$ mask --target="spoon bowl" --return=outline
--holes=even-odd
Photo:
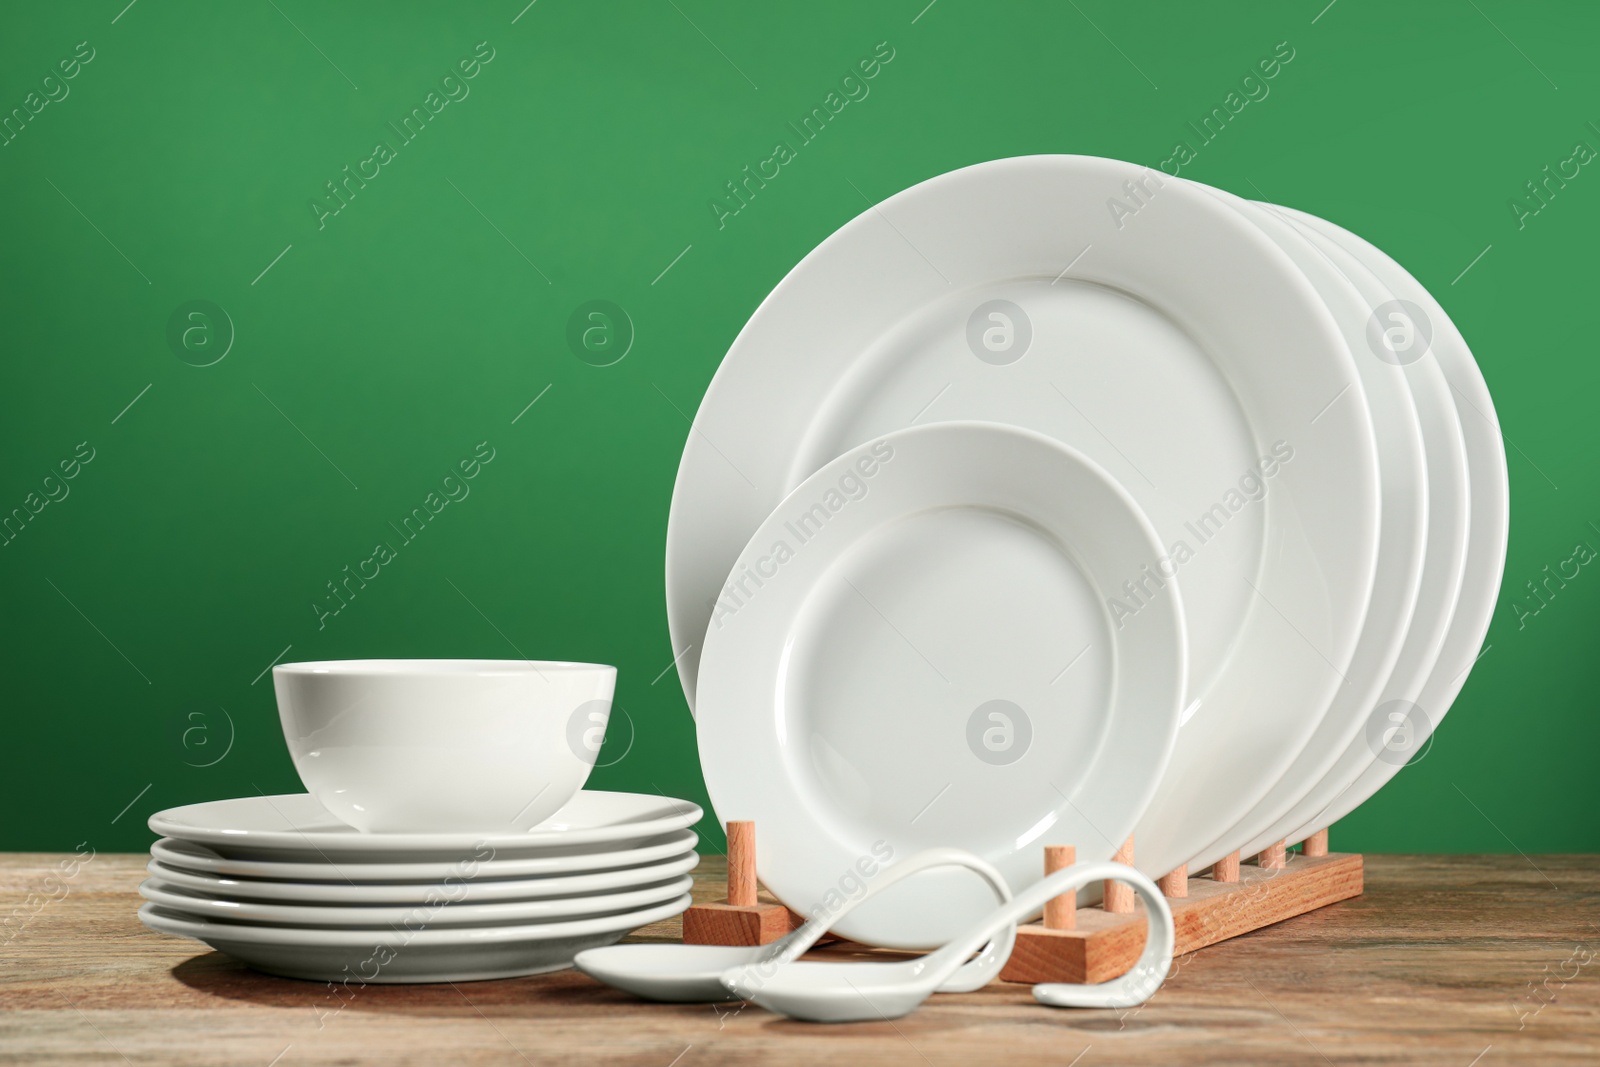
[[[757,983],[801,955],[826,933],[830,923],[898,882],[926,870],[946,866],[965,867],[983,878],[1003,905],[1013,897],[1004,876],[979,857],[958,849],[938,848],[918,853],[897,864],[883,868],[865,892],[832,911],[818,911],[810,921],[776,942],[758,946],[654,944],[617,945],[581,951],[573,962],[579,971],[609,985],[648,1000],[670,1003],[703,1003],[744,999],[724,984],[721,977],[732,969],[746,972]],[[982,952],[944,977],[943,991],[964,992],[981,987],[993,978],[1009,957],[1015,936],[1015,925],[996,929],[997,936]]]
[[[1148,927],[1145,949],[1133,969],[1121,977],[1098,985],[1043,984],[1033,987],[1036,1000],[1052,1006],[1129,1007],[1142,1003],[1161,985],[1171,964],[1175,932],[1170,909],[1154,883],[1131,867],[1107,862],[1074,866],[1043,879],[938,951],[913,960],[896,962],[833,962],[792,960],[774,965],[743,965],[728,970],[720,980],[730,991],[767,1009],[804,1021],[831,1022],[890,1020],[911,1013],[935,991],[949,991],[946,981],[958,972],[977,949],[1002,929],[1014,938],[1015,922],[1042,908],[1048,900],[1096,881],[1110,879],[1128,883],[1145,903]]]
[[[766,945],[752,946],[689,945],[665,943],[616,945],[579,952],[575,965],[578,970],[606,984],[644,999],[665,1003],[706,1003],[739,999],[720,982],[721,975],[729,969],[762,962],[781,941]]]

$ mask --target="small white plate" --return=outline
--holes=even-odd
[[[758,870],[766,886],[790,908],[807,915],[893,857],[945,845],[978,853],[1020,888],[1042,877],[1041,845],[1072,841],[1082,861],[1107,859],[1143,813],[1170,753],[1185,693],[1187,653],[1178,585],[1145,576],[1163,550],[1151,524],[1116,479],[1081,454],[1039,433],[990,423],[940,423],[889,434],[828,462],[777,506],[739,558],[706,639],[697,727],[703,774],[719,817],[755,820]],[[963,871],[920,873],[838,920],[835,930],[854,941],[900,947],[938,946],[993,910],[992,891]],[[1136,610],[1111,607],[1135,579],[1148,587]]]
[[[691,897],[687,894],[653,907],[617,915],[560,922],[481,927],[436,928],[411,932],[388,930],[335,930],[227,923],[190,918],[146,902],[139,911],[140,920],[156,931],[201,941],[255,969],[286,977],[343,983],[412,983],[486,980],[543,973],[568,967],[579,951],[614,943],[629,931],[678,915],[690,905]],[[329,1011],[336,1010],[341,1002],[330,997]]]
[[[1286,769],[1344,681],[1372,596],[1381,510],[1374,426],[1348,344],[1319,291],[1285,252],[1230,206],[1187,184],[1132,164],[1080,156],[1037,156],[993,161],[938,176],[875,205],[828,237],[778,284],[735,339],[701,402],[679,467],[667,536],[666,593],[674,656],[693,707],[696,661],[734,561],[771,510],[807,476],[840,454],[906,426],[976,418],[1036,430],[1078,449],[1121,481],[1161,536],[1163,549],[1149,564],[1180,569],[1192,670],[1186,716],[1167,774],[1138,829],[1141,868],[1173,868],[1238,823]]]
[[[1356,255],[1388,288],[1419,306],[1433,331],[1430,352],[1449,385],[1458,410],[1470,481],[1469,526],[1464,576],[1456,609],[1434,667],[1414,700],[1401,708],[1376,708],[1370,732],[1351,746],[1348,756],[1363,768],[1341,794],[1287,837],[1292,840],[1328,826],[1356,809],[1421,752],[1458,695],[1481,651],[1493,614],[1504,571],[1509,527],[1509,487],[1503,440],[1495,409],[1483,376],[1459,330],[1427,289],[1386,253],[1351,232],[1319,218],[1304,216],[1306,222]]]
[[[442,927],[492,925],[597,916],[642,909],[691,891],[693,878],[685,876],[666,882],[614,892],[537,900],[522,900],[491,903],[454,903],[445,901],[408,905],[339,904],[322,906],[224,899],[177,887],[154,878],[142,882],[138,890],[144,898],[171,911],[218,921],[348,929],[392,926],[416,930]]]
[[[151,856],[165,866],[217,876],[336,884],[398,883],[437,884],[451,878],[497,879],[542,877],[621,869],[677,857],[696,848],[699,836],[690,830],[680,830],[624,848],[590,852],[586,851],[505,859],[373,863],[361,858],[338,863],[224,858],[205,846],[169,838],[160,839],[151,845]]]
[[[308,794],[246,797],[189,805],[156,813],[147,821],[152,832],[201,844],[225,856],[302,862],[354,860],[380,862],[570,855],[601,842],[619,847],[696,823],[703,814],[699,807],[685,800],[653,795],[584,790],[542,825],[526,832],[454,833],[364,833],[339,821]]]
[[[170,886],[224,900],[326,905],[430,904],[448,900],[454,904],[533,900],[617,891],[662,882],[687,874],[698,865],[699,855],[691,852],[661,863],[623,869],[557,877],[495,879],[478,872],[470,877],[458,874],[436,883],[384,884],[275,881],[231,878],[185,871],[152,859],[146,869],[155,879]]]

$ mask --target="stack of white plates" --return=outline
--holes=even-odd
[[[163,837],[152,846],[140,918],[155,930],[201,940],[259,970],[291,977],[346,982],[441,982],[527,975],[566,967],[582,949],[611,944],[633,929],[676,915],[689,905],[697,837],[689,828],[703,813],[696,805],[674,798],[584,790],[551,818],[530,832],[482,835],[441,833],[362,833],[334,819],[310,795],[259,796],[192,805],[157,813],[148,824]]]
[[[1425,288],[1377,248],[1325,221],[1113,160],[1044,155],[986,163],[926,181],[859,215],[812,252],[769,295],[734,342],[701,404],[679,468],[668,535],[666,593],[681,679],[697,718],[702,768],[719,818],[756,820],[759,875],[788,906],[809,913],[893,857],[931,846],[961,846],[994,862],[1017,887],[1040,878],[1042,845],[1075,844],[1079,860],[1106,860],[1132,834],[1139,868],[1154,876],[1305,836],[1350,812],[1407,762],[1448,709],[1480,650],[1504,564],[1508,508],[1504,453],[1488,390],[1461,336]],[[985,889],[952,873],[927,872],[851,913],[838,930],[859,941],[906,947],[936,944],[992,906]]]

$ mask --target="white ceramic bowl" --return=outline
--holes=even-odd
[[[308,791],[336,817],[366,832],[495,831],[530,829],[555,813],[582,788],[603,740],[615,685],[615,667],[569,662],[472,660],[350,660],[285,664],[272,668],[280,718],[293,761]]]

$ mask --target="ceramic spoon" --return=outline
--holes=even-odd
[[[953,848],[935,848],[918,853],[882,870],[862,894],[831,913],[817,915],[782,939],[762,946],[650,944],[615,945],[578,952],[573,964],[579,971],[607,984],[649,1000],[679,1003],[698,1003],[742,999],[723,984],[722,976],[732,968],[746,967],[762,975],[799,957],[825,934],[831,923],[862,903],[908,877],[934,867],[965,866],[985,879],[1003,904],[1013,899],[1008,883],[994,867],[973,854]],[[961,960],[942,977],[941,991],[968,992],[987,984],[1010,957],[1015,937],[1015,923],[996,925],[990,932],[994,939],[972,960]],[[973,944],[976,951],[985,938]]]
[[[937,952],[904,962],[848,962],[792,961],[778,967],[740,966],[725,972],[721,981],[729,990],[768,1009],[804,1021],[835,1022],[893,1019],[910,1013],[935,991],[948,990],[947,980],[959,970],[967,958],[996,933],[1008,930],[1007,948],[1018,920],[1040,910],[1049,899],[1109,878],[1132,886],[1145,903],[1148,926],[1146,945],[1138,961],[1126,975],[1099,985],[1044,984],[1033,986],[1034,998],[1047,1005],[1115,1008],[1139,1005],[1158,989],[1171,964],[1175,930],[1169,906],[1153,882],[1133,869],[1114,862],[1077,865],[1043,879]]]

